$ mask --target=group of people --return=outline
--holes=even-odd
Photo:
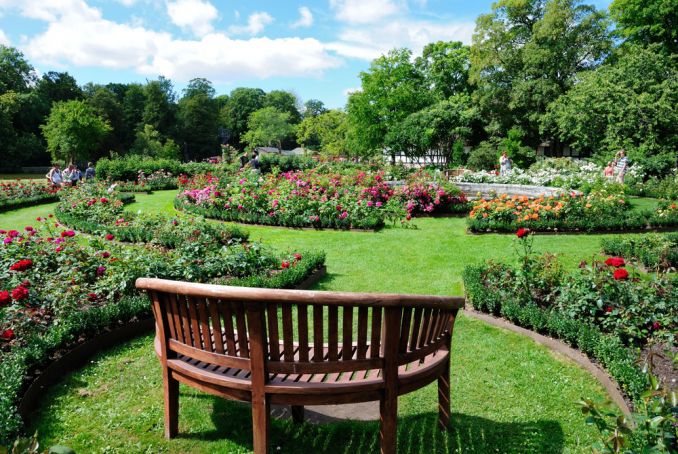
[[[244,154],[240,156],[240,168],[244,168],[245,166],[249,166],[256,170],[258,170],[260,165],[259,162],[258,153],[255,149],[255,151],[253,151],[251,155],[251,159],[248,160],[247,155],[247,153],[244,153]]]
[[[624,183],[624,179],[628,168],[628,159],[625,150],[619,150],[615,156],[614,160],[609,162],[608,163],[603,172],[605,177],[608,181],[615,181],[619,183]]]
[[[76,165],[72,164],[62,171],[59,163],[54,163],[46,176],[48,183],[55,187],[69,187],[76,186],[83,179],[83,175]],[[95,175],[95,169],[93,163],[89,162],[84,174],[85,181],[94,179]]]

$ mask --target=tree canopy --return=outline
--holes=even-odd
[[[290,122],[290,113],[278,111],[276,108],[268,106],[256,111],[250,116],[248,123],[248,131],[242,138],[250,147],[265,146],[275,146],[282,150],[282,142],[293,134],[295,129]]]

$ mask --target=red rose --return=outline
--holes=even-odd
[[[15,336],[13,330],[9,329],[5,330],[0,334],[0,339],[7,341],[8,341],[12,340]]]
[[[6,306],[7,305],[11,302],[11,298],[9,292],[5,290],[6,291],[0,291],[0,307]]]
[[[109,233],[105,235],[105,239],[109,241],[111,241],[115,238],[113,234]]]
[[[96,293],[88,293],[88,300],[92,302],[96,301],[97,299],[98,298]]]
[[[61,235],[62,239],[64,237],[73,237],[75,236],[75,232],[72,230],[68,230],[66,231],[62,231],[60,235]]]
[[[107,198],[103,197],[100,200],[100,202],[106,204],[104,203],[108,203],[109,200]]]
[[[520,227],[516,233],[516,234],[518,238],[522,238],[528,235],[529,235],[530,231],[529,229],[524,228]]]
[[[105,252],[101,252],[103,253],[101,254],[103,258],[109,258],[111,254],[107,251],[103,251]]]
[[[286,269],[290,267],[290,262],[288,261],[282,261],[281,266],[281,268]]]
[[[14,238],[18,236],[19,236],[19,232],[16,230],[11,230],[8,232],[8,236],[11,238]]]
[[[28,298],[29,294],[29,290],[25,287],[22,285],[20,285],[13,289],[11,293],[12,297],[15,301],[20,301],[25,299]]]
[[[611,306],[607,306],[606,308],[606,312],[609,313],[613,311],[613,307]]]
[[[658,330],[661,329],[661,324],[657,321],[655,321],[652,326],[654,330]]]
[[[616,280],[624,280],[628,279],[629,275],[628,271],[624,268],[619,268],[615,270],[613,274],[613,278]]]
[[[625,260],[621,257],[610,257],[604,262],[607,266],[618,267],[616,268],[621,267],[625,265]]]
[[[24,271],[32,267],[33,263],[30,259],[24,259],[17,262],[10,266],[10,270],[19,272]]]
[[[302,255],[300,253],[296,253],[295,252],[294,257],[296,261],[300,261],[302,259]]]

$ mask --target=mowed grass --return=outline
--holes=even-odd
[[[534,453],[588,452],[596,431],[585,424],[575,402],[582,397],[605,398],[605,391],[590,374],[525,337],[493,327],[462,315],[455,326],[452,360],[452,430],[443,434],[436,429],[437,390],[433,385],[399,398],[399,453],[497,452]],[[31,419],[28,431],[39,431],[42,446],[58,443],[70,445],[78,452],[251,452],[251,410],[245,405],[219,399],[186,387],[181,387],[180,410],[180,437],[168,442],[163,437],[161,370],[152,349],[152,336],[145,336],[99,355],[89,366],[64,378],[46,393],[42,406]],[[285,250],[321,249],[327,252],[328,275],[316,288],[330,290],[440,294],[463,294],[461,274],[466,265],[489,259],[514,260],[513,235],[467,235],[463,218],[415,219],[418,229],[386,228],[377,233],[301,230],[247,226],[252,238]],[[349,453],[378,452],[377,422],[344,422],[296,426],[285,420],[275,420],[272,429],[272,452],[298,453],[315,452]],[[544,235],[535,237],[535,247],[540,251],[556,253],[568,269],[599,254],[601,235]],[[176,191],[162,191],[149,195],[137,195],[137,202],[127,208],[133,211],[175,213],[171,204]],[[23,219],[19,213],[13,213],[9,223]]]
[[[17,173],[12,174],[0,174],[0,180],[18,180],[16,179],[25,180],[36,180],[45,179],[45,174],[35,174]]]

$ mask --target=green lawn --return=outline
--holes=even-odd
[[[400,399],[399,452],[530,452],[534,453],[589,452],[595,431],[586,425],[574,402],[583,396],[603,398],[605,394],[598,382],[588,373],[527,338],[489,326],[462,315],[457,323],[453,344],[452,391],[453,431],[443,435],[436,430],[436,389],[432,385]],[[180,437],[170,442],[163,440],[161,376],[150,335],[102,354],[87,367],[65,378],[49,390],[28,431],[39,430],[42,447],[56,442],[70,445],[79,452],[248,452],[252,448],[250,413],[246,406],[214,398],[185,387],[181,390]],[[324,249],[327,253],[328,275],[316,288],[330,290],[448,294],[462,294],[461,272],[466,265],[488,259],[511,260],[513,256],[513,235],[467,235],[463,218],[416,219],[417,229],[386,228],[377,233],[303,230],[248,226],[252,238],[283,249]],[[374,452],[377,448],[377,423],[349,422],[297,427],[285,421],[275,421],[271,434],[275,452]],[[539,250],[557,253],[568,267],[573,268],[582,260],[598,255],[601,235],[545,235],[536,237],[535,245]],[[137,202],[127,208],[133,211],[170,213],[174,191],[163,191],[148,195],[137,195]],[[0,214],[0,226],[19,228],[28,216],[20,211]],[[26,208],[33,220],[38,211]]]
[[[33,174],[17,173],[15,174],[0,174],[0,180],[14,180],[19,179],[30,180],[34,180],[45,179],[45,174]]]

